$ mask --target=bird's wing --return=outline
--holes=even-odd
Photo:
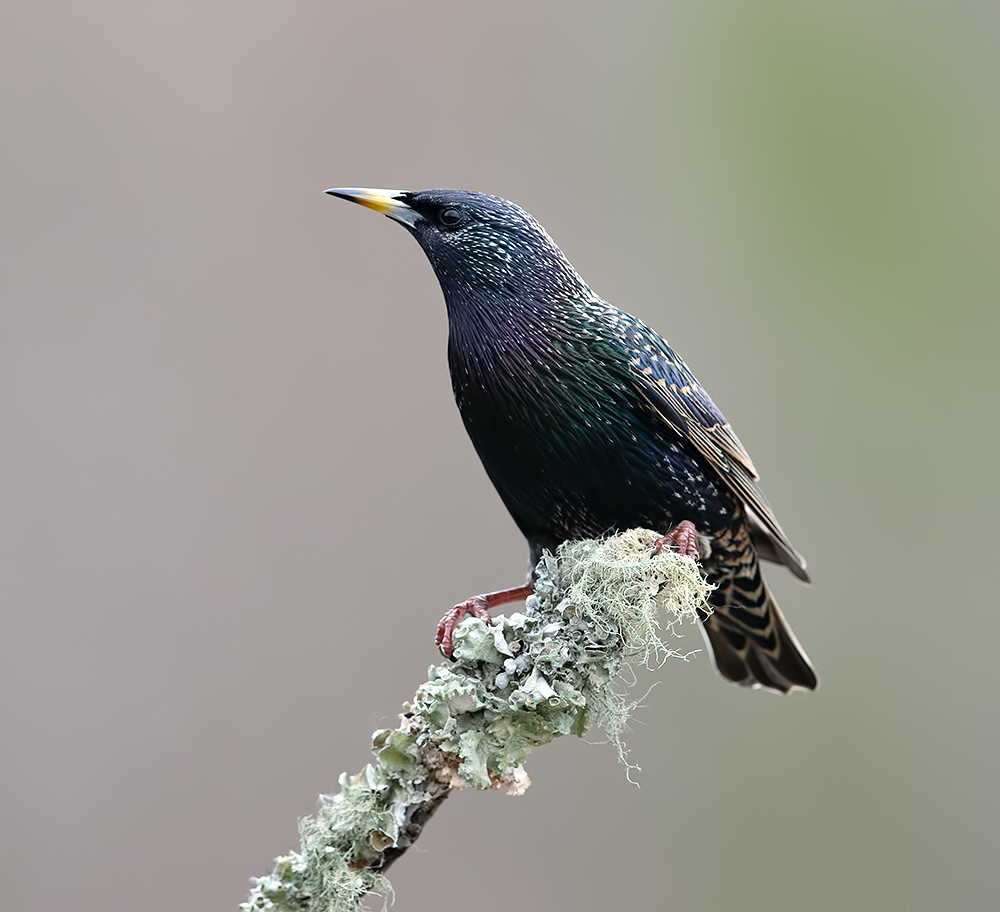
[[[638,391],[666,424],[693,445],[743,503],[751,515],[751,529],[773,546],[779,560],[801,579],[808,581],[805,560],[795,549],[781,528],[757,482],[759,476],[746,450],[725,418],[684,363],[664,341],[656,345],[644,333],[629,346],[631,374]],[[761,556],[771,557],[764,546]]]

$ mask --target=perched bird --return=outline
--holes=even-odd
[[[375,210],[404,225],[424,250],[441,284],[449,320],[448,358],[454,393],[464,424],[491,480],[529,544],[532,567],[545,549],[553,550],[564,540],[596,537],[641,526],[667,533],[662,541],[698,557],[714,590],[701,624],[718,672],[733,683],[783,692],[817,687],[816,675],[762,578],[759,558],[781,563],[807,582],[806,563],[783,532],[757,484],[758,472],[726,419],[669,343],[635,317],[612,306],[592,291],[538,222],[527,212],[505,199],[479,193],[446,189],[415,191],[342,188],[325,191]],[[474,613],[527,594],[526,586],[469,599],[443,620],[438,637],[448,651],[452,626],[464,611]]]

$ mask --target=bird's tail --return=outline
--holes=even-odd
[[[814,690],[818,685],[818,679],[810,661],[791,630],[763,579],[756,553],[751,546],[744,551],[738,565],[729,564],[719,573],[709,573],[709,578],[717,586],[708,600],[714,610],[702,616],[703,630],[717,669],[723,677],[742,686],[761,687],[784,693],[796,688]]]

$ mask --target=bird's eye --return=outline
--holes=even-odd
[[[441,211],[439,215],[439,220],[442,226],[450,228],[459,226],[464,220],[464,216],[461,210],[454,208],[446,208]]]

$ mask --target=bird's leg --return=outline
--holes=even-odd
[[[490,617],[489,610],[500,605],[523,600],[533,592],[531,585],[523,585],[518,587],[488,593],[471,597],[449,610],[440,621],[438,625],[435,641],[445,655],[451,657],[453,646],[453,633],[458,622],[466,615],[487,619]]]
[[[683,555],[699,560],[701,556],[697,532],[693,523],[687,520],[683,520],[654,542],[652,549],[653,556],[659,554],[665,546]]]

